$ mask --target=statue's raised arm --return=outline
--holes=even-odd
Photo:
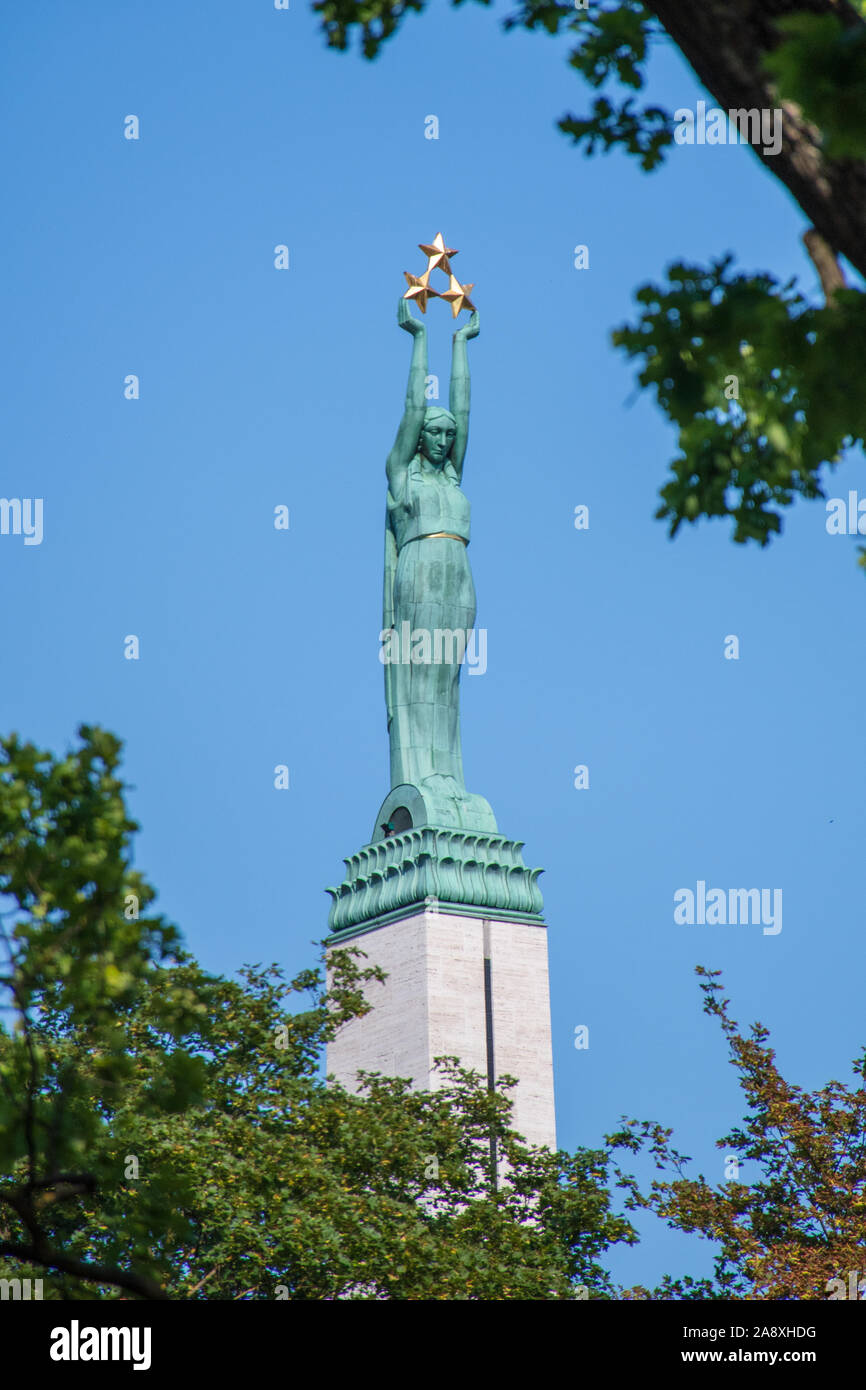
[[[389,490],[395,499],[403,494],[409,465],[417,452],[425,415],[426,400],[425,394],[428,364],[426,326],[412,315],[409,302],[401,297],[398,306],[398,324],[413,336],[413,346],[404,411],[395,441],[386,463]]]
[[[469,339],[477,336],[480,331],[479,315],[475,309],[466,325],[455,332],[453,336],[452,359],[449,400],[450,409],[456,423],[456,434],[451,456],[451,461],[459,483],[462,479],[464,458],[468,441],[470,402],[470,377],[466,344]]]

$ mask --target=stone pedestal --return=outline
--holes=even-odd
[[[358,1069],[408,1077],[421,1089],[436,1089],[441,1082],[432,1064],[435,1056],[454,1055],[483,1076],[510,1074],[520,1079],[514,1091],[513,1127],[531,1143],[555,1148],[555,1129],[546,929],[539,914],[512,910],[509,916],[493,916],[460,904],[446,905],[428,897],[428,903],[389,913],[376,924],[359,923],[330,937],[333,944],[351,941],[366,953],[365,965],[380,965],[389,975],[385,983],[373,982],[365,988],[372,1012],[345,1025],[327,1051],[327,1070],[352,1091]],[[347,896],[331,889],[336,908]]]

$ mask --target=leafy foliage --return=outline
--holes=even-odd
[[[858,388],[860,355],[866,350],[866,301],[858,291],[838,291],[831,307],[811,308],[789,282],[781,287],[772,277],[732,274],[730,255],[707,268],[679,264],[669,267],[667,287],[643,286],[635,296],[644,309],[637,323],[615,330],[612,341],[630,357],[642,361],[639,383],[655,389],[661,407],[677,427],[680,453],[671,465],[673,477],[661,490],[663,504],[656,516],[669,520],[672,536],[684,520],[693,523],[700,517],[731,516],[734,541],[756,540],[763,546],[781,527],[780,508],[789,505],[796,494],[809,499],[823,496],[819,474],[824,461],[837,462],[843,451],[866,438],[866,405]]]
[[[360,30],[360,45],[364,56],[369,59],[374,58],[385,41],[396,32],[405,15],[412,11],[419,13],[425,8],[425,0],[363,0],[362,4],[354,0],[318,0],[314,7],[322,14],[323,27],[327,29],[329,45],[342,51],[348,47],[351,28],[357,26]]]
[[[244,970],[240,982],[208,981],[192,961],[179,968],[187,988],[208,1002],[208,1026],[192,1042],[206,1054],[207,1079],[201,1103],[176,1116],[142,1118],[134,1086],[110,1121],[114,1145],[141,1156],[142,1173],[173,1175],[182,1185],[181,1217],[161,1245],[165,1275],[172,1297],[325,1299],[332,1298],[568,1298],[574,1281],[592,1284],[597,1295],[610,1289],[597,1258],[610,1239],[631,1238],[628,1223],[611,1217],[603,1187],[604,1155],[579,1154],[572,1159],[529,1150],[510,1132],[505,1095],[490,1094],[479,1078],[448,1062],[441,1092],[414,1092],[406,1081],[371,1075],[357,1097],[317,1076],[318,1049],[338,1023],[317,971],[286,984],[277,968]],[[144,1006],[130,1022],[131,1042],[142,1085],[164,1042]],[[110,1227],[116,1240],[139,1205],[140,1189],[117,1188]],[[508,1168],[508,1181],[493,1185],[488,1160],[491,1133]],[[343,986],[359,978],[348,952],[330,962]],[[286,1011],[291,995],[309,990],[314,994],[312,1007],[295,1014]],[[134,1257],[132,1246],[112,1252],[117,1259]],[[92,1242],[98,1212],[94,1207],[87,1230]]]
[[[666,1299],[720,1298],[825,1300],[836,1279],[846,1283],[850,1271],[866,1271],[866,1050],[852,1063],[857,1084],[853,1090],[834,1080],[812,1094],[790,1084],[779,1073],[766,1028],[756,1023],[745,1037],[729,1014],[729,1001],[720,997],[719,972],[699,968],[705,1011],[719,1019],[748,1105],[746,1120],[717,1142],[718,1149],[737,1154],[740,1162],[756,1166],[760,1176],[749,1185],[735,1180],[714,1187],[702,1176],[686,1178],[683,1167],[690,1161],[671,1147],[671,1132],[652,1122],[626,1121],[623,1129],[608,1138],[611,1150],[650,1151],[659,1167],[676,1173],[672,1180],[654,1181],[646,1194],[631,1176],[619,1170],[619,1183],[629,1191],[627,1209],[651,1209],[674,1229],[697,1234],[719,1244],[714,1280],[667,1280],[650,1295],[645,1289],[633,1289],[630,1296]]]
[[[646,171],[652,171],[662,161],[662,151],[673,141],[673,122],[664,110],[656,106],[648,106],[637,112],[633,109],[634,103],[629,98],[615,108],[605,96],[594,100],[591,117],[581,118],[570,115],[562,118],[558,123],[560,129],[571,136],[577,145],[584,144],[584,154],[591,156],[599,146],[604,154],[616,147],[623,147],[629,153],[640,157],[641,167]]]
[[[210,975],[181,949],[176,928],[147,913],[155,893],[131,865],[131,822],[117,771],[121,744],[101,729],[82,727],[80,748],[59,761],[14,737],[0,742],[0,890],[5,963],[0,996],[12,1027],[0,1024],[0,1273],[4,1277],[49,1275],[52,1298],[207,1298],[570,1299],[582,1285],[593,1298],[612,1295],[600,1258],[610,1243],[636,1239],[629,1222],[611,1213],[604,1151],[555,1154],[528,1148],[510,1128],[507,1077],[495,1093],[477,1076],[444,1059],[442,1088],[433,1094],[414,1091],[406,1081],[370,1075],[358,1096],[324,1082],[318,1071],[322,1047],[345,1022],[368,1011],[363,985],[383,976],[346,949],[330,952],[328,983],[319,969],[286,982],[277,967],[247,967],[234,982]]]
[[[821,129],[825,153],[833,159],[866,158],[866,26],[847,29],[834,14],[799,13],[780,19],[776,27],[786,40],[765,57],[764,67],[775,80],[782,96],[798,105],[806,117]]]
[[[101,1144],[105,1109],[117,1104],[133,1071],[119,1015],[142,997],[152,971],[177,950],[178,932],[160,916],[146,914],[155,894],[131,863],[131,836],[137,826],[128,816],[118,775],[120,741],[101,729],[81,727],[82,748],[59,760],[14,736],[0,741],[0,936],[6,957],[0,978],[5,1013],[12,1015],[12,1030],[0,1029],[0,1165],[11,1175],[0,1184],[0,1253],[82,1276],[81,1264],[51,1243],[46,1230],[56,1211],[96,1190],[103,1176]],[[142,1105],[182,1104],[194,1088],[197,1073],[191,1059],[158,1056]],[[176,993],[169,978],[158,1004],[164,1027],[179,1036],[195,1011],[195,1002]],[[123,1288],[156,1296],[158,1291],[148,1276],[101,1269]]]

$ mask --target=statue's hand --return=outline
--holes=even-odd
[[[455,332],[454,339],[467,340],[478,336],[480,329],[480,323],[478,311],[474,309],[467,324]]]
[[[410,302],[403,297],[401,297],[398,304],[398,325],[414,336],[425,331],[425,325],[412,315],[410,307]]]

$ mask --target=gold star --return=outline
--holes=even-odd
[[[408,290],[404,293],[403,298],[416,302],[422,313],[426,313],[427,297],[439,297],[439,292],[429,287],[428,281],[430,272],[429,268],[419,277],[414,276],[407,272],[403,272],[409,286]]]
[[[467,293],[475,286],[473,281],[462,286],[454,275],[450,273],[449,278],[450,282],[448,291],[439,292],[439,296],[451,304],[453,318],[457,317],[463,308],[474,311],[475,307]]]
[[[434,239],[433,244],[419,244],[419,248],[428,258],[427,274],[437,267],[450,276],[451,272],[449,257],[458,254],[457,248],[446,248],[441,231]]]

